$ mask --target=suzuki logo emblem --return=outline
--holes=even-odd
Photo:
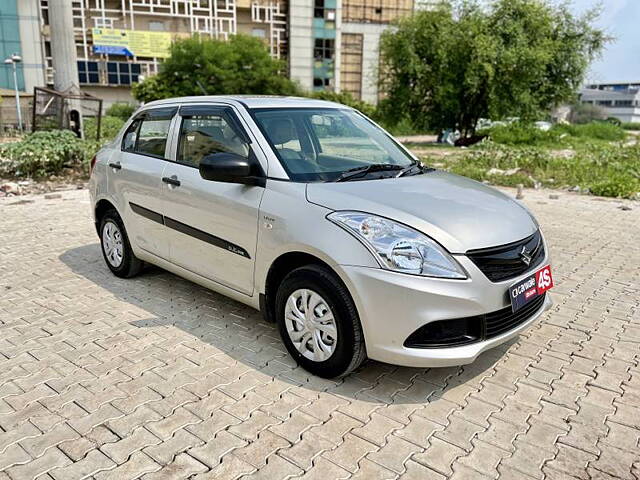
[[[531,254],[532,253],[527,250],[526,246],[523,246],[521,251],[519,255],[523,263],[527,266],[529,266],[531,262],[532,258]]]

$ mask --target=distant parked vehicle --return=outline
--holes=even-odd
[[[523,206],[501,192],[466,178],[428,168],[383,130],[359,112],[341,105],[308,98],[242,97],[188,97],[151,102],[136,112],[113,142],[101,150],[93,160],[90,189],[95,222],[107,267],[118,277],[133,277],[147,261],[262,311],[267,320],[275,321],[287,350],[307,370],[324,377],[342,376],[356,368],[366,357],[395,364],[424,367],[458,365],[472,362],[481,352],[507,341],[531,325],[553,303],[546,291],[553,286],[548,252],[537,222]]]

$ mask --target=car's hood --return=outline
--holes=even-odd
[[[333,183],[310,183],[307,188],[307,201],[335,210],[352,210],[376,214],[408,225],[432,237],[452,253],[463,253],[470,249],[484,248],[506,244],[525,238],[536,231],[537,225],[526,209],[513,199],[494,189],[464,177],[439,171],[434,171],[419,175],[407,177]]]

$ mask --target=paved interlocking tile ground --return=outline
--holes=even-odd
[[[332,381],[315,378],[296,366],[287,355],[273,326],[264,322],[257,312],[153,267],[135,279],[121,280],[111,275],[104,264],[90,218],[87,192],[71,191],[52,201],[36,195],[29,204],[12,197],[0,201],[0,479],[149,478],[236,478],[245,476],[275,480],[288,477],[384,479],[497,478],[640,478],[640,205],[623,212],[618,202],[561,193],[559,199],[549,199],[549,192],[527,192],[525,201],[541,221],[554,257],[555,305],[542,321],[515,341],[482,355],[475,364],[459,368],[410,370],[369,361],[346,380]]]

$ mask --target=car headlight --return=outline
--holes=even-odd
[[[443,248],[433,240],[425,235],[407,226],[388,219],[367,213],[338,211],[328,215],[327,219],[347,230],[363,242],[375,256],[382,267],[394,271],[433,277],[456,279],[463,279],[467,278],[465,271],[453,257]]]

